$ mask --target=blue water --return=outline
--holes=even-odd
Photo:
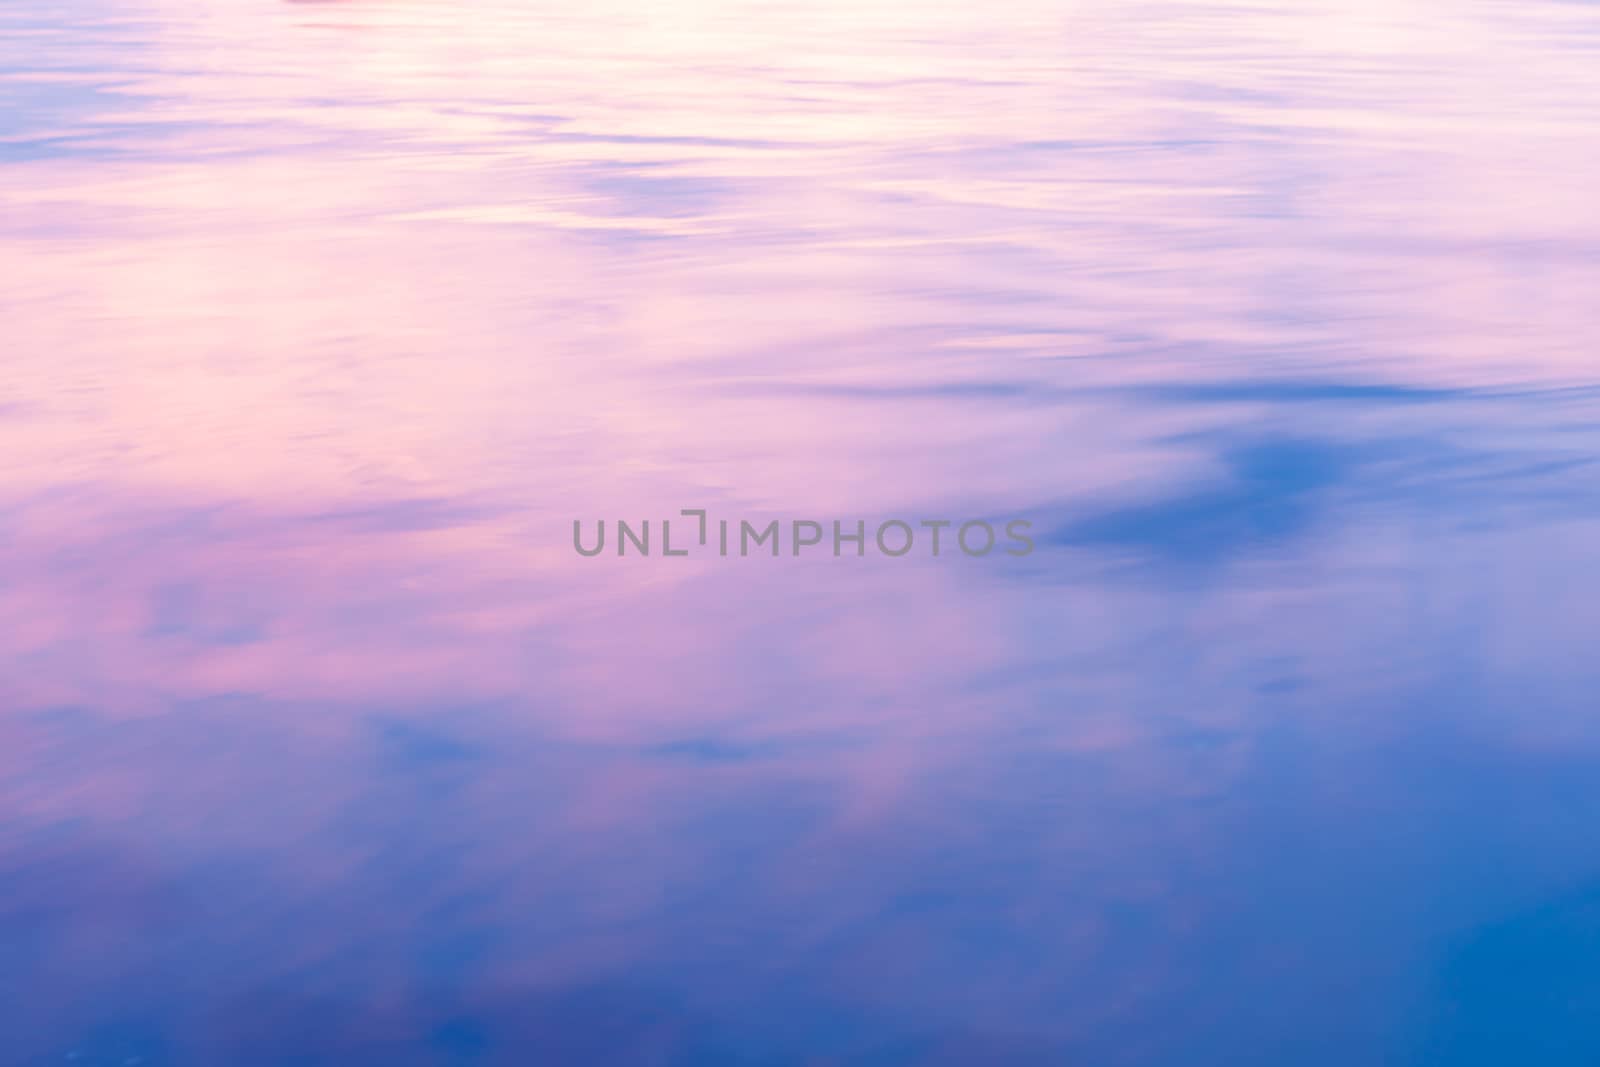
[[[233,0],[9,0],[0,31],[0,1064],[933,1065],[1579,1067],[1600,1059],[1600,253],[1600,6],[1551,0],[937,3],[715,0],[677,5]],[[575,553],[571,526],[668,521],[688,557]],[[884,556],[870,533],[884,520],[951,520],[944,552]],[[947,539],[973,520],[1027,522],[1034,551],[968,556]],[[790,552],[794,521],[866,523],[867,550]],[[717,521],[781,524],[780,555],[714,552]]]

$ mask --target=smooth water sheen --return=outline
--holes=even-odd
[[[1600,11],[1591,0],[805,0],[416,1],[5,0],[0,27],[0,1061],[8,1065],[931,1065],[1576,1067],[1600,1061]],[[689,507],[738,521],[1029,518],[1038,546],[1030,556],[579,557],[571,523],[668,518]]]

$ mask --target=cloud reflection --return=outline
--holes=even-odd
[[[1590,6],[1543,2],[1397,11],[1389,4],[868,3],[631,5],[357,3],[317,6],[98,0],[66,10],[26,0],[0,11],[0,314],[6,324],[0,427],[0,963],[0,1031],[18,1062],[147,1063],[1439,1064],[1537,1039],[1582,1050],[1586,901],[1561,894],[1594,881],[1595,487],[1596,17]],[[582,560],[566,548],[573,518],[671,515],[688,506],[762,517],[1031,514],[1047,537],[1029,560]]]

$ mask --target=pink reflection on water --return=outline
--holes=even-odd
[[[40,984],[72,1030],[95,1014],[80,989],[136,986],[145,957],[219,981],[227,996],[171,992],[212,1057],[268,1039],[230,997],[291,1023],[311,1008],[263,988],[369,987],[339,1039],[358,1049],[418,1038],[430,979],[493,1003],[637,969],[687,975],[701,1006],[747,1019],[794,976],[878,1018],[952,1020],[954,1049],[1032,1039],[1149,1051],[1173,1002],[1205,1016],[1218,995],[1193,992],[1221,943],[1249,989],[1289,984],[1317,958],[1338,983],[1404,1002],[1414,988],[1364,969],[1362,930],[1402,923],[1422,942],[1505,902],[1439,905],[1426,878],[1457,860],[1442,832],[1409,852],[1379,830],[1476,818],[1509,841],[1522,829],[1458,798],[1408,746],[1420,734],[1530,770],[1593,748],[1590,573],[1597,168],[1595,27],[1581,4],[1192,4],[695,4],[662,13],[634,5],[194,4],[129,0],[66,13],[8,10],[0,88],[33,94],[2,134],[0,455],[0,830],[17,890],[0,916],[45,914],[59,954]],[[1035,517],[1042,547],[1032,560],[581,559],[570,550],[571,520],[668,518],[695,506],[735,520]],[[1518,851],[1525,893],[1585,872],[1588,852],[1552,832]],[[50,910],[62,867],[127,890]],[[1285,883],[1333,917],[1310,933],[1272,911]],[[164,950],[176,914],[208,942]],[[1418,763],[1433,807],[1404,805]],[[1318,834],[1283,834],[1280,809]]]

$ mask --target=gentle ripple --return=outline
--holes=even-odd
[[[1600,660],[1600,357],[1600,5],[1556,0],[1017,0],[694,0],[686,2],[7,0],[0,33],[0,990],[0,1061],[33,1064],[597,1064],[1592,1065],[1600,1056]],[[570,548],[572,520],[674,517],[682,507],[755,520],[1027,516],[1040,546],[1028,557],[582,559]]]

